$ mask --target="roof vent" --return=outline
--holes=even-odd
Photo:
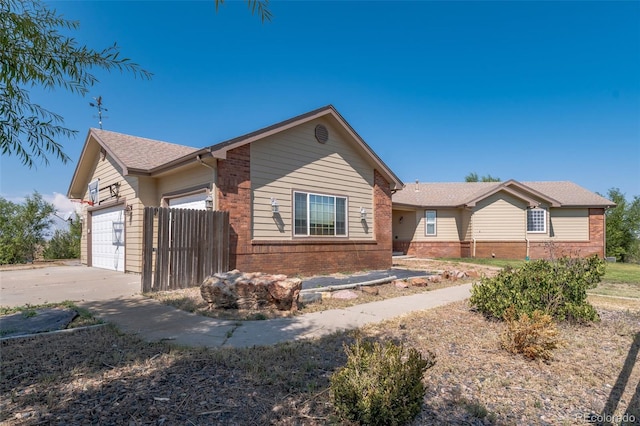
[[[315,128],[315,137],[317,141],[324,144],[328,141],[329,133],[328,135],[328,130],[324,125],[320,124],[318,124]]]

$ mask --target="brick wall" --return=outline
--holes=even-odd
[[[555,257],[564,255],[585,257],[595,254],[604,258],[605,244],[605,222],[604,209],[589,209],[589,241],[530,241],[529,248],[529,259],[536,259],[549,258],[552,252]],[[420,257],[472,257],[474,249],[473,241],[453,242],[421,242],[393,241],[393,251],[401,251],[409,255]],[[526,240],[521,241],[477,241],[475,247],[475,257],[482,258],[525,259],[527,253]]]
[[[393,247],[393,251],[403,252],[408,255],[425,258],[451,257],[455,258],[462,257],[462,252],[461,247],[463,243],[457,241],[445,242],[436,242],[420,241],[416,242],[394,241]]]
[[[230,268],[248,272],[282,273],[289,275],[307,275],[341,272],[353,272],[368,269],[386,269],[392,266],[391,249],[391,213],[392,209],[390,184],[375,170],[373,192],[374,202],[373,223],[375,234],[375,241],[358,241],[339,239],[332,240],[276,241],[251,241],[251,210],[250,148],[249,144],[227,152],[227,160],[218,160],[218,209],[229,211],[230,217]]]
[[[374,170],[374,186],[373,190],[374,202],[374,220],[375,238],[378,245],[378,250],[388,253],[388,257],[387,266],[382,266],[382,268],[391,267],[392,259],[391,260],[392,244],[392,202],[390,184],[377,170]]]
[[[227,152],[227,160],[218,160],[218,210],[229,211],[230,225],[230,269],[238,268],[236,255],[251,252],[251,192],[250,169],[250,145],[247,144]]]

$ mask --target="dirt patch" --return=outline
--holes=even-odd
[[[345,362],[343,344],[353,341],[353,333],[340,333],[318,340],[288,343],[271,347],[205,350],[175,348],[161,343],[149,344],[119,333],[109,326],[67,335],[36,336],[1,343],[0,423],[8,425],[111,423],[116,424],[250,424],[321,425],[337,422],[329,400],[328,385],[331,374]],[[640,361],[635,354],[640,346],[640,311],[627,308],[616,310],[598,308],[603,321],[590,326],[562,325],[559,330],[565,343],[548,363],[533,362],[499,349],[499,336],[503,329],[503,323],[487,320],[461,302],[361,329],[365,338],[399,341],[423,351],[435,351],[438,363],[424,374],[428,391],[417,424],[449,425],[524,424],[589,424],[586,417],[606,413],[622,417],[626,411],[639,416],[635,387],[640,380]]]

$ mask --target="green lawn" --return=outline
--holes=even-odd
[[[640,265],[636,264],[618,263],[607,263],[606,267],[606,271],[601,283],[595,289],[589,290],[589,294],[597,294],[601,295],[640,298]],[[443,258],[438,260],[457,262],[461,262],[493,266],[501,267],[510,266],[516,268],[524,264],[525,260],[493,259],[467,258]]]

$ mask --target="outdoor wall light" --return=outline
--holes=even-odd
[[[271,198],[271,206],[272,212],[274,215],[279,213],[279,206],[278,202],[276,198]]]
[[[206,210],[211,211],[213,210],[213,197],[209,194],[205,199],[205,204]]]
[[[367,218],[367,212],[365,208],[363,207],[361,207],[360,212],[361,220],[366,220]]]
[[[131,204],[127,204],[125,208],[125,212],[131,214],[133,210],[133,205]]]

